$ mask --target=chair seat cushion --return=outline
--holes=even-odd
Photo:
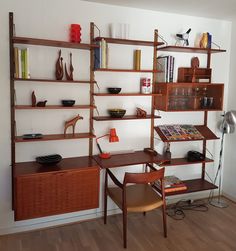
[[[163,202],[161,197],[152,189],[150,185],[146,184],[134,184],[136,185],[131,185],[126,187],[126,201],[127,211],[130,212],[146,212],[154,209],[163,205]],[[114,202],[118,205],[121,210],[122,208],[122,189],[121,189],[117,187],[109,187],[108,190],[108,194]]]

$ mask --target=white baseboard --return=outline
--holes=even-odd
[[[236,197],[235,197],[223,192],[222,195],[232,201],[236,203]]]
[[[59,218],[53,219],[43,219],[43,217],[41,222],[27,222],[22,224],[6,227],[0,228],[0,235],[4,235],[22,232],[26,232],[36,230],[48,228],[56,227],[64,225],[71,224],[88,220],[99,218],[103,216],[103,211],[96,211],[98,212],[86,213],[88,214],[83,214],[76,216],[69,216],[65,214],[65,217],[58,219]],[[209,196],[209,192],[201,192],[199,193],[185,194],[174,196],[167,197],[167,204],[175,203],[180,200],[191,199],[193,200],[198,199],[206,198]],[[108,215],[112,215],[114,214],[121,213],[121,211],[118,207],[117,209],[108,210]],[[225,196],[228,197],[229,199],[229,196]]]

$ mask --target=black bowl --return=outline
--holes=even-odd
[[[43,165],[54,165],[58,163],[62,160],[62,156],[58,154],[52,154],[54,155],[49,155],[36,157],[36,162],[37,162]]]
[[[125,115],[126,111],[125,109],[109,109],[108,111],[111,117],[116,118],[121,118]]]
[[[63,106],[69,107],[74,105],[75,104],[75,100],[63,100],[61,101]]]
[[[112,87],[108,88],[107,87],[108,92],[112,94],[118,94],[121,90],[121,88],[115,87],[114,88]]]

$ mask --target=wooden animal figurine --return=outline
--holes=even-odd
[[[136,109],[136,113],[137,117],[146,117],[147,116],[147,112],[146,111],[142,109],[137,107]]]
[[[36,105],[36,98],[34,90],[31,95],[31,103],[32,107],[35,107]]]
[[[74,136],[75,132],[75,126],[78,120],[82,120],[84,118],[82,117],[78,114],[78,115],[70,120],[66,121],[65,120],[64,131],[64,138],[66,135],[66,130],[70,127],[72,127],[73,133]]]
[[[41,101],[37,103],[37,107],[45,107],[47,102],[47,100],[43,101]]]
[[[56,73],[55,71],[56,79],[58,80],[62,80],[64,74],[63,69],[63,62],[62,64],[63,58],[61,56],[61,50],[59,50],[59,54],[56,64]]]
[[[199,68],[200,63],[199,62],[199,58],[197,57],[193,57],[191,60],[191,67],[193,71],[192,82],[192,83],[196,82],[196,69]]]
[[[72,63],[72,53],[70,53],[70,66],[69,67],[70,73],[68,73],[66,65],[66,62],[65,65],[65,71],[66,79],[69,80],[73,80],[73,73],[74,69]]]

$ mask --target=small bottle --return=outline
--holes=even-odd
[[[169,163],[171,160],[170,144],[171,143],[167,143],[167,144],[164,151],[164,158],[168,160]]]

